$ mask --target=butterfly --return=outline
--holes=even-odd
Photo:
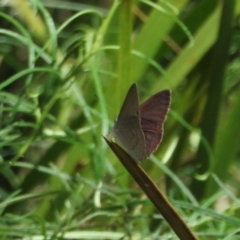
[[[138,91],[135,83],[130,88],[128,92],[124,101],[117,119],[114,126],[106,137],[110,141],[112,141],[116,143],[132,157],[135,161],[139,162],[143,161],[149,157],[158,147],[162,139],[163,135],[163,125],[167,115],[171,100],[171,90],[164,90],[157,93],[143,103],[139,107]]]

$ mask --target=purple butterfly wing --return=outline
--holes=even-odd
[[[166,117],[169,107],[171,99],[171,91],[169,90],[163,90],[153,96],[142,104],[140,106],[141,125],[145,140],[146,148],[146,153],[147,157],[156,150],[160,143],[162,139],[163,133],[163,124],[166,118]]]

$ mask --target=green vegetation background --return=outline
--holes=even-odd
[[[178,239],[110,150],[102,138],[113,124],[128,89],[133,82],[137,82],[141,101],[166,88],[172,89],[172,104],[165,126],[164,138],[158,151],[142,165],[152,179],[162,189],[179,212],[200,239],[240,239],[237,235],[240,230],[239,210],[240,126],[240,84],[240,1],[228,0],[201,0],[117,1],[9,0],[1,3],[0,14],[0,57],[1,63],[0,100],[0,170],[0,239]]]

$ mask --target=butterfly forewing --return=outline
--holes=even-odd
[[[140,109],[141,121],[141,125],[145,140],[146,148],[146,153],[147,157],[153,152],[156,150],[162,139],[163,133],[163,124],[166,118],[166,117],[169,107],[171,99],[171,94],[170,90],[165,90],[156,94],[142,104],[141,103]]]
[[[108,138],[113,138],[133,159],[137,161],[141,161],[146,159],[146,148],[144,136],[140,122],[139,103],[137,89],[134,83],[129,90],[123,104],[113,129],[111,131],[108,136]]]

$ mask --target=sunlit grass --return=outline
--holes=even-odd
[[[231,42],[231,62],[227,56],[225,83],[222,87],[222,96],[219,101],[220,111],[217,121],[214,145],[209,141],[208,136],[201,135],[203,115],[207,100],[215,97],[215,92],[209,92],[209,74],[211,70],[212,49],[218,37],[222,7],[217,1],[205,1],[190,7],[188,2],[162,1],[156,3],[144,1],[123,6],[120,2],[115,1],[107,6],[65,1],[36,1],[29,5],[27,1],[19,1],[18,5],[10,0],[0,13],[2,21],[0,29],[1,53],[0,112],[0,158],[1,168],[0,207],[1,211],[0,232],[0,239],[177,239],[168,225],[139,188],[107,146],[102,137],[107,134],[109,129],[117,115],[128,88],[133,82],[137,82],[141,103],[153,94],[165,88],[171,89],[173,97],[170,112],[165,125],[164,139],[158,151],[142,165],[146,172],[165,193],[189,226],[202,239],[237,239],[240,223],[238,219],[239,207],[238,195],[239,155],[239,143],[240,138],[238,125],[239,111],[238,75],[239,55],[235,42]],[[200,190],[195,184],[196,172],[199,166],[194,163],[200,143],[208,153],[207,157],[214,160],[202,177],[204,184]],[[236,40],[239,38],[238,26],[236,22],[231,26]],[[236,0],[234,20],[240,14],[240,3]],[[202,197],[198,198],[196,191],[202,191]]]

